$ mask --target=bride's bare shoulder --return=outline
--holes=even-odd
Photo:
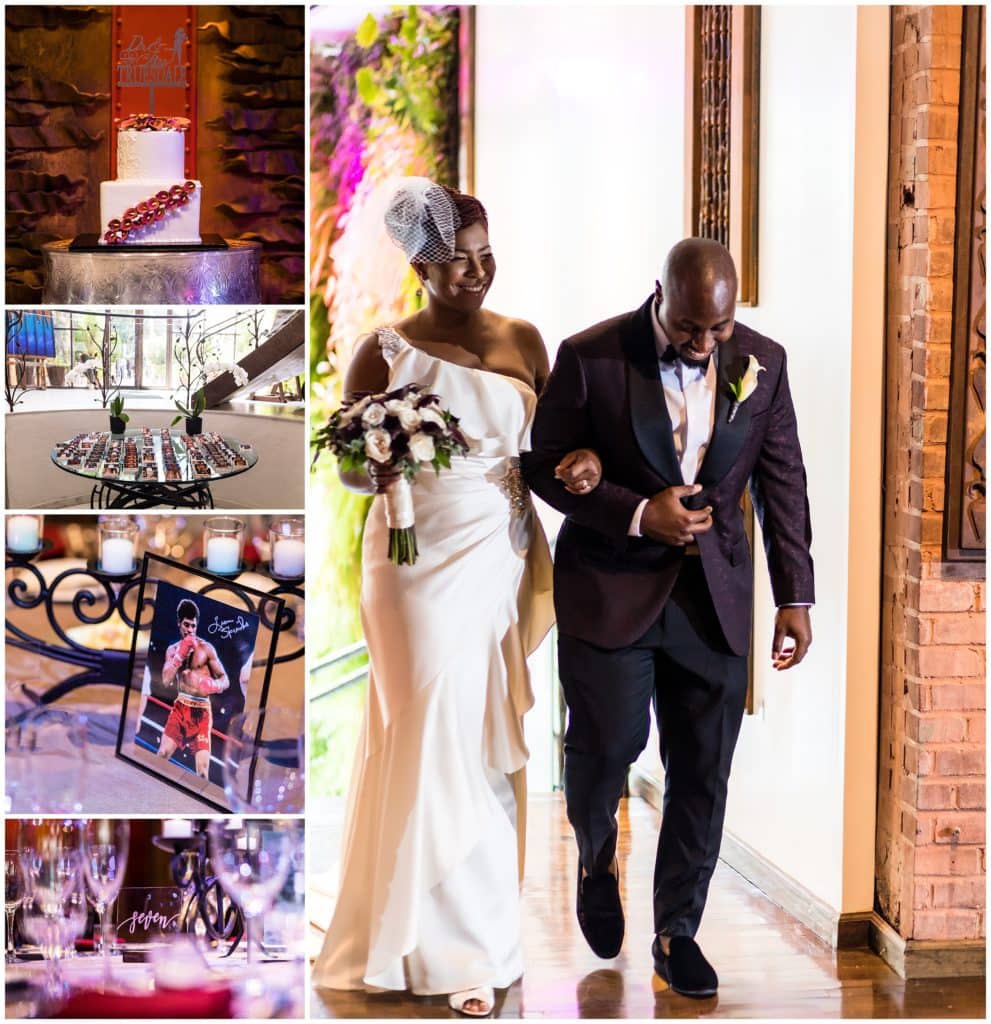
[[[388,381],[389,368],[382,351],[380,339],[376,331],[361,335],[356,341],[345,373],[344,390],[347,395],[356,392],[372,392],[384,390]]]

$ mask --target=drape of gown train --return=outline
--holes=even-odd
[[[412,487],[419,555],[414,566],[395,566],[387,559],[387,531],[381,499],[374,500],[364,536],[361,611],[370,660],[368,703],[348,800],[338,902],[313,971],[314,984],[330,988],[447,993],[480,986],[507,987],[522,974],[518,893],[525,819],[523,715],[534,703],[525,660],[552,625],[551,566],[547,541],[533,511],[514,512],[507,474],[521,449],[526,447],[537,396],[523,383],[493,372],[454,365],[416,349],[389,327],[378,332],[393,388],[414,382],[427,386],[457,416],[471,447],[468,458],[454,457],[450,471],[421,471]]]

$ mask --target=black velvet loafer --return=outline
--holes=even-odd
[[[692,998],[707,998],[716,994],[718,987],[718,979],[715,971],[705,958],[696,942],[689,936],[675,936],[670,939],[668,955],[663,952],[659,937],[655,937],[652,948],[655,971],[676,993]]]
[[[625,930],[625,920],[619,893],[618,879],[610,873],[600,876],[582,876],[582,867],[579,861],[576,907],[578,920],[581,930],[593,952],[602,959],[612,959],[618,955],[622,946]]]

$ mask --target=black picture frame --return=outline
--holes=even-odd
[[[163,584],[170,589],[186,593],[212,610],[216,606],[223,606],[240,616],[249,615],[257,620],[252,653],[243,666],[251,668],[246,679],[239,679],[243,695],[243,710],[262,710],[267,703],[280,634],[292,618],[286,614],[286,603],[283,597],[244,585],[233,579],[217,576],[197,567],[151,553],[145,553],[141,569],[135,623],[133,631],[127,681],[124,687],[115,753],[117,757],[144,772],[158,778],[215,810],[228,813],[232,810],[225,796],[223,787],[211,768],[210,777],[204,778],[170,758],[166,759],[142,745],[138,738],[141,731],[146,672],[150,676],[148,657],[138,657],[138,635],[154,627],[158,587]],[[202,580],[204,585],[195,592],[161,576],[162,566]],[[216,741],[211,739],[211,761],[216,760]],[[222,593],[238,603],[221,598]]]

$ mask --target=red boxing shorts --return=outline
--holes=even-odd
[[[194,752],[211,749],[212,710],[209,702],[186,703],[180,695],[171,709],[164,730],[164,736],[176,744],[177,749],[182,750],[188,748]]]

